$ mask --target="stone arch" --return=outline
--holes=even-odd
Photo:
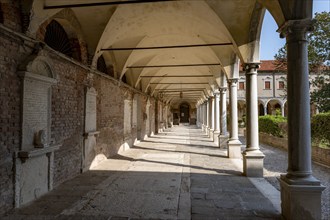
[[[111,63],[110,65],[108,60],[106,60],[105,56],[101,55],[101,57],[100,55],[97,61],[96,68],[97,70],[106,74],[110,76],[114,77],[114,67]]]
[[[59,12],[42,23],[37,31],[36,35],[36,39],[43,41],[44,41],[46,35],[47,29],[51,23],[55,21],[61,25],[68,37],[73,51],[73,58],[85,64],[89,64],[88,60],[87,45],[84,39],[79,22],[71,9],[64,9]]]
[[[0,23],[3,24],[4,22],[4,18],[2,8],[2,4],[0,1]]]
[[[54,79],[57,79],[57,75],[54,71],[52,65],[53,67],[52,61],[48,58],[44,56],[40,55],[31,55],[23,62],[19,65],[18,70],[22,72],[23,71],[32,73],[46,77]]]
[[[190,107],[189,103],[185,102],[181,102],[179,106],[179,112],[180,110],[179,118],[180,123],[189,123],[190,112],[191,106]]]
[[[266,104],[268,114],[272,115],[276,115],[277,111],[279,110],[281,113],[282,116],[283,114],[282,110],[283,102],[279,99],[271,99],[267,101]]]

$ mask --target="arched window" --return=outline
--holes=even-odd
[[[107,73],[107,69],[104,57],[102,55],[98,58],[97,63],[97,70],[104,73]]]
[[[4,19],[3,16],[4,18],[3,13],[1,5],[1,2],[0,5],[0,23],[3,24],[4,23]]]
[[[60,52],[70,57],[72,57],[73,54],[71,45],[67,34],[64,29],[57,21],[53,20],[49,23],[49,24],[46,29],[46,32],[44,40],[46,44],[55,50]]]

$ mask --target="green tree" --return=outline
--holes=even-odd
[[[312,81],[313,87],[318,88],[311,92],[311,101],[316,104],[318,108],[321,112],[325,112],[330,111],[330,12],[323,12],[319,13],[315,13],[315,20],[314,29],[308,36],[309,45],[308,46],[309,72],[317,75]],[[280,48],[278,52],[275,56],[275,65],[278,70],[285,71],[287,70],[287,56],[286,45],[285,47]]]

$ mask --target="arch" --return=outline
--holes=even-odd
[[[4,17],[2,9],[2,3],[0,3],[0,23],[3,24],[4,22]]]
[[[49,46],[55,50],[64,54],[70,57],[73,57],[73,50],[68,36],[64,29],[56,20],[52,20],[47,26],[46,28],[46,32],[44,38],[44,42]]]
[[[279,99],[272,99],[268,100],[266,107],[267,105],[267,110],[268,114],[272,115],[276,115],[280,114],[280,115],[284,114],[282,112],[282,104],[283,102]]]
[[[64,31],[68,38],[68,40],[72,50],[72,54],[70,57],[82,62],[84,64],[88,64],[88,60],[87,45],[83,37],[79,22],[75,16],[71,9],[64,9],[50,17],[40,25],[36,33],[36,38],[39,40],[44,41],[46,36],[47,29],[51,23],[52,26],[57,22],[57,28],[61,27]]]
[[[180,119],[180,123],[189,123],[190,111],[190,105],[188,103],[184,102],[183,101],[180,105],[180,113],[179,117]]]
[[[267,115],[266,114],[265,109],[263,103],[259,103],[258,106],[259,116]]]

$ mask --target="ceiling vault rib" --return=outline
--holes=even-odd
[[[222,46],[232,45],[232,43],[214,43],[212,44],[203,44],[179,45],[165,46],[151,47],[145,47],[127,48],[111,48],[101,49],[101,51],[123,51],[140,50],[149,50],[166,49],[172,49],[183,48],[200,47],[220,46]]]
[[[189,76],[181,75],[167,75],[165,76],[140,76],[140,78],[186,78],[201,77],[206,77],[204,78],[211,77],[215,77],[212,75],[187,75]]]
[[[134,0],[129,0],[125,1],[121,1],[105,2],[96,2],[90,3],[72,4],[53,5],[44,5],[44,9],[53,9],[72,8],[87,7],[100,6],[107,6],[116,5],[135,4],[156,3],[157,2],[164,2],[179,1],[177,0],[142,0],[138,1]]]
[[[143,66],[129,66],[126,68],[157,68],[174,67],[189,67],[206,66],[220,66],[220,64],[218,63],[206,63],[202,64],[184,64],[168,65],[159,65]]]
[[[184,85],[191,84],[210,84],[208,83],[150,83],[150,85],[154,85],[163,84],[170,84],[168,85],[175,84],[186,84]]]
[[[155,89],[155,91],[161,90],[164,91],[191,91],[189,90],[194,91],[196,90],[197,91],[201,91],[205,89],[206,88],[182,88],[182,90],[180,89]]]

